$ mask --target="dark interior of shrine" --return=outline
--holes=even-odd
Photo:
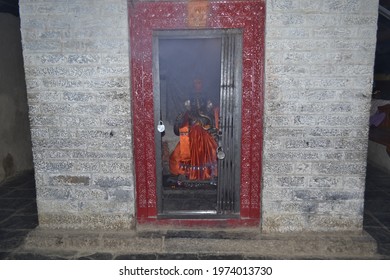
[[[210,176],[202,176],[202,172],[207,168],[206,163],[195,165],[187,164],[183,166],[184,158],[185,141],[189,140],[195,146],[197,141],[188,137],[182,132],[174,131],[178,121],[185,122],[184,118],[189,118],[194,122],[202,122],[202,128],[207,129],[207,133],[211,133],[217,122],[212,114],[208,114],[208,105],[215,108],[219,106],[220,81],[221,73],[221,38],[192,38],[183,39],[168,38],[159,40],[160,105],[161,119],[166,129],[161,136],[163,175],[161,194],[162,194],[162,213],[176,212],[176,214],[181,212],[212,213],[216,212],[217,196],[217,183],[216,164],[212,167],[214,175]],[[177,155],[181,165],[178,170],[174,171],[172,166],[176,151],[181,148],[182,152]],[[197,171],[198,175],[189,175]]]

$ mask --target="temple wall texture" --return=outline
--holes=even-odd
[[[378,0],[267,0],[264,111],[264,136],[261,229],[264,232],[315,231],[362,230],[366,157],[368,137],[368,121],[376,39]],[[37,188],[37,195],[40,227],[53,228],[94,228],[115,229],[132,227],[135,205],[132,141],[129,58],[129,42],[126,0],[20,0],[21,26]]]
[[[40,226],[55,228],[130,228],[134,211],[134,188],[132,154],[128,27],[126,0],[96,0],[92,1],[76,0],[20,0],[20,6],[22,37],[32,136],[34,161],[37,186],[37,200]]]
[[[362,230],[367,141],[368,137],[368,123],[375,51],[378,7],[378,1],[354,0],[271,0],[267,2],[266,45],[266,72],[262,207],[262,230],[266,232],[307,230],[311,231]]]

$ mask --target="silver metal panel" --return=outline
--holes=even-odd
[[[221,66],[221,73],[220,110],[221,114],[220,119],[220,134],[219,145],[225,154],[225,158],[218,161],[218,188],[217,207],[218,213],[225,214],[239,212],[239,195],[240,153],[241,117],[241,58],[242,46],[240,32],[232,33],[226,32],[222,39]]]

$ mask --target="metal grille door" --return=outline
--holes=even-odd
[[[218,214],[231,214],[239,211],[240,157],[240,149],[239,145],[241,132],[240,128],[241,120],[241,53],[242,49],[241,36],[240,32],[236,30],[227,30],[222,39],[221,66],[220,106],[219,146],[217,151],[218,161],[218,179],[217,210]]]

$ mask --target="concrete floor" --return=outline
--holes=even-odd
[[[137,249],[126,251],[131,241],[128,235],[121,233],[98,234],[90,233],[75,233],[76,238],[69,243],[77,245],[73,248],[67,249],[59,254],[51,255],[40,252],[24,250],[26,235],[36,236],[41,239],[42,244],[38,244],[36,248],[47,245],[52,240],[65,240],[63,233],[58,231],[53,233],[42,233],[38,230],[32,231],[38,225],[34,176],[32,172],[26,172],[12,179],[0,183],[0,259],[219,259],[285,259],[338,258],[347,259],[357,252],[362,252],[360,258],[381,259],[390,259],[390,175],[368,165],[367,173],[364,218],[364,228],[376,241],[378,245],[378,251],[372,255],[363,253],[365,249],[372,250],[366,237],[356,237],[351,239],[355,241],[343,239],[339,243],[331,241],[335,237],[329,236],[330,242],[324,244],[324,237],[300,237],[300,243],[293,245],[305,252],[306,248],[300,247],[304,243],[311,243],[315,250],[324,250],[325,255],[310,257],[310,253],[292,256],[284,249],[285,244],[291,244],[291,238],[260,237],[262,243],[256,252],[268,246],[271,248],[271,254],[264,255],[232,253],[220,255],[214,253],[211,249],[207,253],[199,254],[186,251],[180,251],[180,242],[184,242],[182,249],[188,250],[189,241],[199,245],[200,241],[205,248],[210,248],[218,242],[222,248],[225,242],[234,249],[234,245],[240,248],[246,245],[250,248],[260,244],[251,232],[246,232],[245,240],[240,240],[241,233],[217,231],[204,233],[187,231],[181,232],[165,231],[161,236],[153,236],[157,232],[144,232],[136,236],[138,242],[145,241],[145,248],[150,245],[152,241],[161,246],[172,249],[154,253],[135,253]],[[79,252],[79,244],[85,244],[86,240],[93,246],[94,242],[98,244],[107,243],[116,246],[123,248],[115,253],[102,250]],[[343,251],[337,247],[349,242],[351,251],[343,255],[326,255],[331,251]],[[283,250],[285,255],[279,255],[276,251],[272,253],[272,248],[279,247]],[[356,242],[360,243],[367,242],[357,249]],[[128,244],[122,242],[124,240],[130,240]],[[66,233],[67,238],[70,233]],[[117,240],[122,240],[120,244]],[[194,247],[195,252],[198,247]]]

